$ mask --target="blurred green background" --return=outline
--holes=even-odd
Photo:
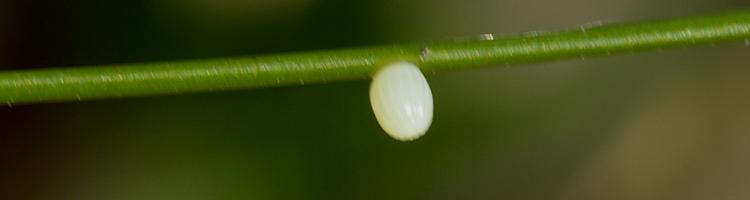
[[[0,107],[0,199],[449,199],[750,199],[750,59],[750,48],[741,41],[697,47],[468,70],[427,74],[435,99],[435,117],[431,130],[419,140],[403,144],[382,133],[370,109],[367,80],[295,87],[5,107]],[[435,40],[488,33],[511,35],[523,32],[703,14],[750,7],[747,0],[566,0],[461,0],[362,1],[342,0],[203,0],[35,1],[9,0],[0,2],[0,70],[223,57]]]

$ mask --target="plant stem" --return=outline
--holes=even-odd
[[[701,44],[732,40],[741,40],[750,37],[750,9],[716,15],[630,24],[614,25],[553,32],[536,32],[519,36],[505,37],[492,40],[454,41],[444,41],[420,44],[397,45],[248,57],[136,64],[109,65],[86,67],[10,71],[0,72],[0,101],[9,105],[15,104],[95,99],[236,89],[262,87],[272,87],[368,78],[378,67],[390,62],[399,61],[415,62],[423,71],[457,69],[500,64],[530,62],[660,48]]]

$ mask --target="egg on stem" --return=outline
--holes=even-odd
[[[396,139],[402,141],[408,141],[416,139],[425,134],[431,125],[433,114],[433,102],[431,90],[425,78],[419,68],[414,64],[407,62],[397,62],[385,66],[378,71],[374,76],[370,88],[370,99],[373,111],[379,124],[387,134]]]

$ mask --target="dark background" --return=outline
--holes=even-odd
[[[426,74],[435,98],[435,118],[431,130],[421,139],[406,143],[391,139],[381,131],[370,110],[367,80],[297,87],[0,107],[0,199],[750,199],[750,78],[747,44],[739,42],[620,55]],[[489,33],[510,35],[522,32],[706,14],[749,7],[745,0],[670,0],[658,1],[574,0],[568,1],[540,0],[518,1],[496,0],[429,1],[273,0],[32,1],[8,0],[0,2],[0,69],[8,70],[238,56],[406,42],[427,41]]]

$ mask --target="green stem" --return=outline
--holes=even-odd
[[[242,58],[229,58],[138,64],[108,65],[103,66],[11,71],[0,72],[0,101],[9,104],[78,100],[222,90],[304,84],[368,78],[380,65],[398,60],[414,62],[424,70],[460,69],[486,65],[542,61],[546,60],[679,46],[684,46],[732,40],[741,40],[750,37],[750,10],[746,10],[716,15],[631,24],[602,26],[593,28],[541,33],[487,40],[461,41],[445,41],[421,44],[399,45],[272,55]]]

